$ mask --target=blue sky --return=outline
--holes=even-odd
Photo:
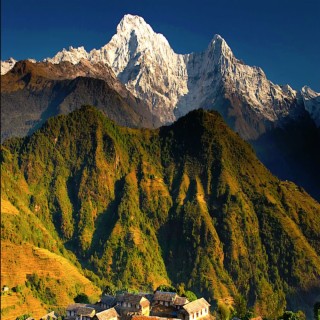
[[[164,34],[175,51],[179,53],[188,53],[194,51],[204,51],[215,33],[220,34],[227,42],[236,56],[247,64],[260,66],[265,72],[268,78],[275,83],[282,84],[288,83],[297,89],[307,84],[320,93],[320,0],[268,0],[227,0],[223,1],[207,0],[184,1],[178,0],[130,0],[85,0],[1,0],[1,59],[6,59],[12,56],[17,59],[34,58],[39,60],[53,55],[64,47],[83,45],[86,49],[99,48],[108,42],[115,32],[117,24],[126,13],[141,15],[156,31]]]

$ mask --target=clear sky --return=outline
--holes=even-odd
[[[1,60],[11,57],[17,59],[34,58],[38,60],[52,56],[63,48],[82,46],[88,51],[94,48],[99,48],[108,42],[116,30],[117,25],[125,13],[141,15],[155,31],[164,34],[173,48],[178,53],[189,53],[195,51],[204,51],[214,34],[220,34],[227,42],[238,59],[242,59],[246,64],[260,66],[272,82],[280,84],[289,84],[297,90],[306,84],[320,93],[320,0],[203,0],[185,1],[177,0],[11,0],[1,0]]]

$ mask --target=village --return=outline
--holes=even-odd
[[[111,295],[102,295],[101,299],[95,304],[91,304],[75,303],[67,306],[64,320],[169,320],[193,320],[210,318],[210,314],[209,309],[210,305],[203,297],[191,302],[185,297],[180,297],[176,292],[169,292],[157,291],[153,294],[147,293],[127,293],[119,294],[115,296]],[[43,320],[58,319],[53,311],[40,318]],[[31,317],[26,320],[34,320]]]

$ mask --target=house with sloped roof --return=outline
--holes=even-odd
[[[109,309],[105,310],[95,314],[94,319],[95,320],[119,320],[119,315],[114,307]]]
[[[77,311],[77,313],[76,320],[92,320],[96,313],[95,309],[93,307],[83,306],[85,307],[80,307]]]
[[[190,301],[185,297],[176,296],[174,302],[173,301],[173,306],[179,310],[180,309],[185,305],[189,303]]]
[[[210,304],[203,298],[201,298],[194,301],[190,302],[182,307],[180,314],[179,312],[179,317],[184,320],[196,320],[202,318],[203,318],[209,315],[209,310]]]
[[[183,306],[189,302],[186,297],[181,297],[174,292],[168,292],[156,291],[154,295],[153,301],[152,306],[153,304],[152,310],[151,312],[152,316],[156,316],[164,318],[177,318],[179,312]]]
[[[148,316],[150,313],[150,302],[144,296],[136,294],[124,293],[126,294],[119,295],[115,298],[117,303],[115,307],[118,313],[122,316],[144,315]]]
[[[160,305],[169,306],[173,306],[176,298],[178,296],[177,293],[173,292],[168,292],[156,291],[154,295],[153,301],[153,305],[160,304]]]
[[[112,308],[117,304],[116,297],[109,295],[103,295],[98,303],[99,306],[103,309],[108,309]]]
[[[79,303],[75,303],[67,306],[66,311],[66,319],[75,319],[77,315],[77,311],[80,307],[84,307],[87,305],[85,304]]]

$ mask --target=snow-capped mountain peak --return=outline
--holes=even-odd
[[[52,58],[48,58],[43,60],[46,62],[50,62],[55,64],[59,63],[63,61],[67,61],[72,63],[75,64],[79,63],[82,59],[86,59],[86,61],[89,57],[89,53],[85,50],[83,46],[76,48],[70,46],[68,50],[67,51],[64,47],[63,50],[59,52]]]
[[[320,127],[320,93],[318,93],[313,90],[309,87],[305,86],[301,89],[301,93],[303,100],[305,108],[313,119],[318,127]]]
[[[12,69],[17,61],[14,58],[10,57],[10,58],[4,61],[1,61],[1,75],[3,75],[7,73],[8,71]]]
[[[135,15],[127,14],[121,20],[117,27],[117,34],[113,37],[131,37],[132,34],[134,34],[142,45],[146,45],[148,41],[153,42],[155,38],[156,40],[160,41],[161,45],[170,46],[166,38],[161,34],[155,32],[152,28],[142,17]]]
[[[146,23],[144,19],[141,17],[136,15],[126,14],[122,19],[118,25],[117,28],[117,34],[125,33],[129,33],[133,30],[139,30],[143,32],[146,32],[153,33],[153,31],[150,25]]]
[[[128,15],[127,15],[121,20],[117,27],[117,33],[112,38],[109,43],[100,49],[100,52],[90,53],[93,60],[97,60],[95,56],[98,53],[99,58],[104,58],[106,62],[110,64],[117,75],[122,72],[126,68],[129,61],[135,61],[135,65],[142,61],[140,60],[147,55],[151,58],[157,60],[161,60],[161,56],[167,57],[173,55],[174,53],[165,37],[161,34],[154,32],[150,25],[146,23],[144,19],[138,16]]]
[[[308,86],[304,86],[301,90],[301,92],[305,95],[306,99],[308,97],[310,99],[317,97],[320,95],[320,93],[318,93],[313,90],[309,87]]]
[[[91,61],[99,61],[101,59],[110,65],[117,76],[126,85],[129,90],[137,96],[147,101],[152,111],[160,117],[163,122],[170,122],[176,120],[173,111],[178,101],[178,97],[188,92],[185,79],[187,77],[185,56],[174,53],[166,38],[161,34],[155,32],[141,17],[130,15],[126,15],[120,22],[117,28],[117,32],[107,44],[99,50],[91,51],[90,53]],[[139,95],[143,91],[143,96]],[[153,89],[157,86],[157,90]]]
[[[217,110],[227,117],[237,117],[234,127],[243,137],[248,139],[256,137],[263,132],[269,126],[294,113],[292,111],[297,105],[297,101],[301,96],[288,85],[280,86],[269,81],[261,68],[247,65],[236,58],[225,40],[218,34],[214,35],[206,50],[200,53],[182,54],[175,53],[167,40],[162,34],[155,32],[149,24],[141,17],[135,15],[127,14],[122,19],[116,29],[116,33],[107,44],[98,49],[94,49],[88,52],[83,47],[64,49],[56,54],[53,58],[44,60],[53,63],[68,61],[74,64],[84,61],[91,65],[104,63],[111,67],[118,79],[137,97],[145,101],[149,106],[151,111],[164,123],[172,122],[178,117],[194,109],[200,107]],[[318,98],[309,98],[311,91],[305,88],[301,93],[306,109],[311,112],[311,102],[316,102]]]
[[[208,108],[217,108],[223,113],[222,98],[241,100],[242,105],[249,106],[258,119],[273,122],[289,114],[291,106],[295,98],[296,92],[273,84],[266,77],[261,68],[248,66],[234,56],[232,51],[224,39],[219,34],[215,35],[204,52],[183,55],[175,53],[166,39],[162,34],[156,33],[148,23],[141,17],[134,15],[126,14],[118,25],[115,34],[108,43],[100,49],[93,49],[88,53],[83,47],[77,48],[71,47],[58,53],[50,62],[57,63],[61,61],[69,61],[75,64],[84,59],[93,63],[105,63],[109,65],[122,83],[136,96],[146,101],[153,113],[157,115],[163,123],[172,122],[178,117],[195,108],[201,107]],[[243,137],[249,137],[253,133],[243,132]]]
[[[234,62],[235,58],[230,47],[229,47],[227,43],[220,35],[216,34],[211,41],[208,46],[206,52],[206,59],[207,59],[211,60],[211,64],[213,63],[217,65],[222,65],[223,68],[229,65]]]
[[[233,53],[232,52],[230,48],[224,38],[219,35],[220,34],[215,34],[212,39],[210,43],[209,44],[208,48],[212,48],[221,49],[221,51],[224,53],[229,52]]]

